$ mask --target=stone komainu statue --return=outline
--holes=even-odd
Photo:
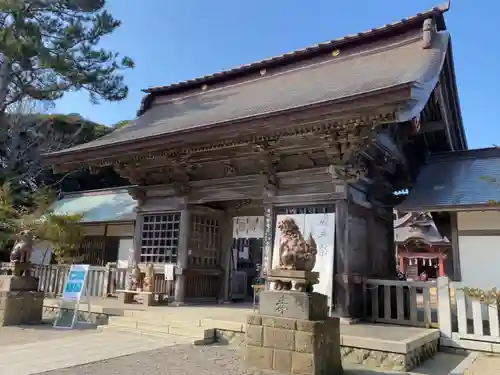
[[[141,287],[141,273],[140,269],[138,265],[135,265],[135,266],[130,272],[128,276],[126,288],[126,290],[132,291],[136,291],[137,289]]]
[[[148,292],[154,292],[154,274],[155,274],[154,270],[154,266],[151,262],[146,265],[145,275],[143,283],[143,291]]]
[[[278,229],[281,231],[279,248],[280,260],[279,268],[282,269],[294,270],[311,271],[315,266],[317,250],[316,244],[311,234],[309,235],[308,240],[304,240],[303,236],[294,220],[291,218],[284,218],[278,225]]]
[[[21,275],[22,269],[21,265],[26,265],[30,263],[31,253],[32,255],[34,241],[34,237],[33,233],[29,230],[22,230],[18,235],[18,239],[14,245],[11,252],[10,257],[10,261],[14,266],[14,275],[19,276]],[[24,269],[25,273],[28,270]]]

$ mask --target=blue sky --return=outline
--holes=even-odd
[[[360,0],[356,1],[326,0],[254,0],[250,1],[208,0],[108,0],[108,9],[123,23],[120,29],[103,40],[102,46],[130,56],[135,60],[137,68],[124,74],[131,93],[127,99],[119,103],[105,103],[93,106],[84,93],[71,93],[57,103],[54,111],[62,113],[78,113],[91,120],[109,125],[125,119],[133,119],[143,96],[141,89],[151,86],[164,85],[231,68],[243,64],[386,24],[428,9],[444,0]],[[500,143],[500,128],[497,124],[499,107],[497,91],[500,81],[498,37],[498,18],[500,3],[489,0],[455,0],[445,18],[452,36],[459,95],[470,148],[485,147]]]

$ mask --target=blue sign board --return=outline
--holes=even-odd
[[[62,298],[65,300],[79,300],[84,290],[89,269],[89,265],[72,265],[69,271],[64,287]]]

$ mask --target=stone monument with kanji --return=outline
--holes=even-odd
[[[327,296],[313,292],[313,286],[318,283],[319,272],[312,272],[316,259],[316,244],[311,235],[306,241],[292,218],[285,218],[278,226],[280,233],[280,252],[279,267],[268,271],[267,280],[272,286],[272,290],[267,290],[260,293],[260,301],[259,312],[248,316],[246,334],[246,350],[245,361],[248,366],[266,370],[271,370],[283,373],[311,375],[343,374],[341,361],[339,319],[329,317],[328,311]]]

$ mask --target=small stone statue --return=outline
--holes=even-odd
[[[304,240],[303,236],[294,220],[291,218],[286,218],[277,225],[281,233],[279,252],[280,254],[280,269],[292,270],[311,271],[315,266],[317,250],[315,241],[310,233],[308,240]]]
[[[140,286],[141,277],[141,273],[140,269],[138,265],[134,265],[136,266],[133,268],[129,274],[127,281],[127,286],[126,290],[133,291],[137,291],[137,290]]]
[[[18,239],[14,245],[12,250],[10,254],[10,261],[14,266],[14,276],[20,276],[24,271],[24,275],[28,276],[29,272],[29,267],[31,256],[33,250],[34,234],[29,230],[22,230],[18,235]]]
[[[154,265],[151,263],[147,263],[146,268],[145,275],[143,285],[143,291],[148,292],[153,292],[154,290]]]

